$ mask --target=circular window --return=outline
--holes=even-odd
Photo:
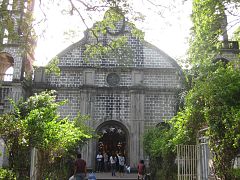
[[[109,73],[106,80],[107,82],[110,86],[115,86],[119,84],[120,80],[120,78],[118,74],[114,73],[110,73],[110,75]]]

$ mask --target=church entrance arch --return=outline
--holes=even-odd
[[[113,153],[117,154],[118,153],[122,153],[125,157],[127,162],[128,162],[129,156],[128,151],[129,153],[129,133],[127,129],[121,122],[115,121],[107,121],[100,125],[97,129],[97,134],[100,136],[96,145],[96,153],[100,152],[103,153],[107,153],[109,157]]]

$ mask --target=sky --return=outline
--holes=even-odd
[[[145,22],[135,22],[137,27],[145,32],[145,40],[156,46],[175,59],[183,58],[188,48],[188,38],[190,33],[191,23],[190,17],[191,11],[191,1],[189,0],[184,3],[180,0],[176,1],[175,7],[171,6],[170,10],[165,8],[161,9],[161,15],[157,15],[159,8],[155,7],[155,8],[145,0],[133,0],[133,7],[145,15]],[[86,28],[80,22],[79,17],[71,17],[64,15],[59,11],[59,7],[53,6],[46,11],[48,21],[44,23],[40,23],[36,28],[36,32],[38,36],[37,46],[35,52],[36,65],[41,66],[45,65],[54,57],[59,53],[75,42],[79,41],[83,37],[83,33]],[[35,14],[36,22],[42,19],[43,15],[40,11],[37,1],[35,7]],[[66,34],[66,32],[78,32],[73,38],[69,38]],[[168,5],[166,0],[156,0],[154,1],[162,5]],[[93,18],[93,21],[101,20],[101,14]],[[46,30],[43,37],[42,30]],[[91,21],[90,23],[89,22],[91,28]]]

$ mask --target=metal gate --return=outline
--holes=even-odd
[[[178,145],[177,148],[177,155],[178,173],[178,180],[197,180],[197,165],[198,161],[199,149],[197,145]]]
[[[197,145],[178,145],[177,148],[177,155],[178,175],[178,180],[211,180],[215,179],[213,171],[212,155],[209,148],[208,143],[208,138],[203,136],[201,136]]]

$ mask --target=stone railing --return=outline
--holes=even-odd
[[[0,114],[1,114],[8,111],[9,109],[10,111],[10,103],[8,98],[9,98],[12,93],[12,88],[10,87],[0,87]]]
[[[239,51],[239,45],[237,41],[223,41],[222,44],[222,50],[228,50],[235,51]]]

